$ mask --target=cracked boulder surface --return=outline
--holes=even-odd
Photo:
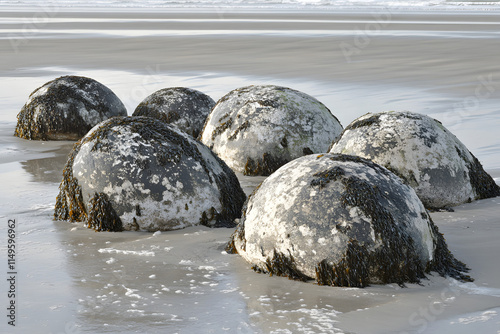
[[[115,117],[98,125],[75,145],[65,167],[59,193],[56,200],[55,218],[59,220],[81,221],[98,231],[118,231],[125,230],[162,231],[178,229],[194,225],[201,224],[211,227],[235,227],[234,219],[241,216],[241,209],[246,197],[234,172],[208,148],[175,127],[153,118],[145,117]]]
[[[331,142],[339,136],[342,130],[341,124],[328,108],[316,99],[304,93],[289,88],[271,85],[257,85],[240,88],[232,91],[220,99],[208,117],[199,140],[209,147],[234,170],[245,175],[258,175],[267,176],[271,174],[281,166],[294,159],[308,154],[326,152]]]
[[[181,130],[196,138],[199,136],[207,117],[215,105],[215,101],[209,96],[197,90],[183,87],[173,87],[159,90],[144,99],[135,109],[133,116],[145,116],[155,118],[176,126]]]
[[[242,217],[226,248],[229,253],[238,253],[257,271],[304,281],[312,280],[321,285],[364,287],[371,284],[404,283],[418,283],[432,271],[464,281],[472,280],[465,274],[469,269],[451,254],[442,235],[412,188],[402,182],[400,178],[385,168],[361,157],[333,154],[323,154],[301,157],[283,166],[264,181],[249,198],[243,209]]]
[[[30,94],[29,98],[17,116],[17,123],[14,136],[31,140],[78,140],[97,124],[114,116],[127,116],[127,110],[119,98],[107,87],[93,79],[79,76],[63,76],[48,82]]]
[[[354,155],[369,159],[389,169],[399,176],[409,185],[414,188],[417,194],[426,207],[431,210],[444,209],[475,200],[499,196],[500,188],[489,174],[485,172],[481,164],[459,139],[443,126],[440,122],[425,115],[409,112],[382,112],[384,113],[367,114],[357,119],[347,126],[338,140],[333,143],[330,152]]]

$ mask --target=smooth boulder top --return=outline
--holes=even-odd
[[[209,96],[197,90],[183,87],[175,87],[158,90],[143,100],[135,109],[133,116],[146,116],[156,118],[170,124],[177,126],[178,128],[196,138],[199,136],[207,117],[215,105],[215,101]]]
[[[162,231],[178,229],[193,225],[201,224],[212,227],[227,226],[235,226],[234,219],[241,216],[241,209],[246,197],[233,171],[209,149],[175,127],[150,117],[115,117],[98,125],[75,145],[64,170],[59,194],[56,199],[55,218],[59,220],[84,221],[89,227],[99,231],[116,231],[127,230]]]
[[[247,175],[260,175],[267,176],[286,163],[301,156],[314,153],[325,152],[333,140],[339,136],[342,130],[341,124],[328,108],[316,99],[304,93],[289,88],[270,85],[259,85],[240,88],[232,91],[220,99],[207,119],[200,140],[209,147],[234,170]]]
[[[429,271],[435,271],[444,276],[448,275],[463,280],[471,279],[462,273],[469,270],[449,252],[445,241],[412,188],[402,183],[401,179],[386,169],[368,160],[353,156],[332,154],[302,156],[280,168],[262,183],[249,198],[243,209],[242,218],[227,247],[227,252],[238,253],[258,271],[301,280],[313,280],[322,285],[363,287],[372,284],[419,282]]]
[[[31,140],[79,140],[95,125],[114,116],[127,116],[127,110],[119,98],[108,88],[95,80],[86,77],[74,76],[63,76],[48,82],[33,92],[17,116],[18,121],[15,131],[15,136]]]
[[[450,132],[438,121],[422,114],[407,112],[384,112],[375,114],[367,114],[353,121],[344,131],[339,139],[333,143],[330,152],[354,155],[369,159],[389,169],[398,175],[408,184],[414,188],[417,194],[428,209],[442,209],[479,199],[500,196],[500,188],[484,170],[477,158],[471,153],[459,139]]]

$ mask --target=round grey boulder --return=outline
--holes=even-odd
[[[18,121],[15,131],[15,136],[31,140],[77,140],[81,138],[95,125],[114,116],[127,116],[127,110],[118,97],[107,87],[93,79],[77,76],[62,76],[45,84],[33,92],[17,116]]]
[[[244,87],[232,91],[219,100],[207,119],[201,136],[201,141],[208,146],[235,171],[248,175],[269,175],[281,166],[294,159],[308,154],[326,152],[332,140],[338,137],[342,130],[342,126],[329,109],[316,99],[304,93],[289,88],[270,85]]]
[[[450,132],[438,121],[422,114],[407,112],[384,112],[375,114],[367,114],[357,119],[347,126],[342,135],[332,146],[330,152],[354,155],[369,159],[389,169],[398,175],[408,184],[413,187],[423,203],[429,209],[440,209],[454,206],[474,200],[492,197],[500,195],[500,188],[484,170],[477,158],[471,153],[459,139]]]
[[[238,253],[258,271],[303,280],[313,280],[322,285],[363,287],[372,284],[418,282],[430,271],[466,280],[470,278],[462,273],[468,270],[464,264],[454,258],[448,250],[445,241],[412,188],[404,184],[399,177],[373,162],[354,156],[330,154],[305,156],[292,161],[279,169],[263,182],[249,198],[243,210],[242,218],[227,247],[227,252]]]
[[[215,101],[207,95],[199,91],[193,89],[180,87],[160,89],[146,98],[136,107],[133,116],[144,116],[156,118],[170,124],[177,126],[178,128],[196,138],[199,136],[207,117],[215,105]]]
[[[76,144],[65,167],[59,193],[56,200],[55,218],[59,220],[84,221],[89,227],[99,231],[116,231],[127,230],[162,231],[178,229],[193,225],[201,224],[212,227],[227,226],[235,226],[234,220],[240,216],[242,206],[246,198],[233,171],[208,148],[175,127],[150,117],[115,117],[98,125]]]

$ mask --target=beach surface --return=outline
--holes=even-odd
[[[231,10],[227,8],[140,10],[73,9],[50,6],[35,8],[2,7],[0,18],[0,248],[4,277],[0,284],[0,333],[436,333],[500,333],[500,197],[458,206],[453,212],[435,212],[430,215],[446,238],[451,252],[471,268],[472,284],[432,275],[420,284],[373,286],[364,289],[327,287],[257,274],[239,256],[225,254],[224,247],[233,230],[198,227],[154,234],[141,232],[97,233],[81,225],[53,220],[53,210],[64,165],[73,143],[27,141],[13,136],[17,115],[32,90],[61,75],[80,75],[93,78],[112,89],[125,104],[130,116],[139,102],[158,89],[180,86],[198,89],[216,100],[235,88],[253,84],[275,84],[300,90],[322,101],[345,126],[364,113],[391,110],[421,112],[439,120],[467,146],[500,184],[500,42],[500,11],[378,10]],[[8,268],[8,221],[15,221],[16,256],[14,269]],[[238,176],[248,195],[264,178]],[[15,327],[8,324],[10,300],[15,300]],[[17,298],[6,297],[13,286]],[[15,285],[6,280],[15,275]]]

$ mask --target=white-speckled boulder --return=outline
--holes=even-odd
[[[118,97],[107,87],[93,79],[77,76],[63,76],[48,82],[33,92],[17,116],[18,120],[14,135],[24,139],[37,140],[77,140],[81,138],[95,125],[114,116],[127,116],[127,110]]]
[[[347,154],[360,156],[371,160],[389,169],[398,175],[408,184],[413,187],[425,206],[430,209],[439,209],[454,206],[474,200],[492,197],[500,195],[500,189],[491,177],[486,173],[478,160],[465,146],[458,138],[451,133],[438,121],[427,116],[409,112],[384,112],[375,114],[367,114],[357,119],[347,126],[342,135],[333,145],[330,152]]]
[[[326,152],[331,142],[341,134],[342,127],[338,120],[332,114],[329,109],[316,99],[304,93],[288,88],[269,85],[244,87],[232,91],[220,99],[207,119],[202,133],[200,137],[202,142],[208,146],[234,170],[247,175],[269,175],[281,166],[290,161],[301,156],[314,153]]]
[[[466,280],[471,278],[461,273],[467,271],[466,266],[451,255],[442,236],[412,188],[406,185],[392,172],[368,160],[348,155],[324,154],[301,157],[280,168],[262,183],[249,198],[243,209],[242,218],[227,247],[227,251],[239,254],[258,271],[303,280],[315,279],[317,283],[324,285],[363,287],[370,284],[418,282],[430,271]]]
[[[142,230],[149,231],[161,231],[178,229],[193,225],[202,224],[208,226],[235,226],[234,220],[240,216],[242,206],[246,198],[233,171],[208,148],[175,127],[153,118],[145,117],[115,117],[98,125],[76,144],[65,167],[59,193],[56,200],[55,218],[59,220],[84,221],[90,227],[100,231]]]
[[[167,88],[157,91],[146,98],[136,107],[133,116],[144,116],[156,118],[173,125],[177,126],[178,128],[196,138],[199,136],[207,117],[215,105],[215,101],[207,95],[199,91],[193,89],[181,87],[175,87],[171,88]]]

